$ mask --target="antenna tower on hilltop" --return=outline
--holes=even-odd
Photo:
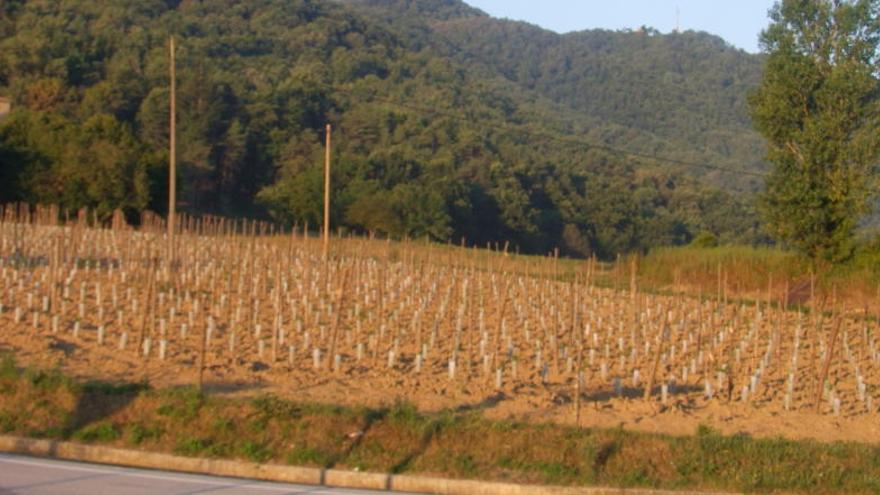
[[[680,22],[680,10],[679,6],[676,6],[676,22],[675,33],[681,33]]]

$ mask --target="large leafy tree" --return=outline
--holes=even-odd
[[[878,83],[879,0],[781,0],[770,12],[772,23],[762,34],[762,47],[768,55],[762,84],[751,96],[750,101],[754,123],[769,143],[768,158],[774,166],[768,180],[762,204],[770,234],[806,253],[814,260],[839,261],[852,254],[852,241],[859,219],[868,211],[875,186],[873,174],[880,149],[878,138],[880,87]]]

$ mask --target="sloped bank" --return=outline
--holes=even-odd
[[[297,403],[270,396],[251,398],[226,398],[202,394],[192,389],[154,390],[140,384],[76,383],[60,373],[18,368],[9,357],[0,365],[0,433],[4,450],[155,468],[174,467],[179,470],[336,486],[351,486],[431,493],[512,493],[513,485],[548,485],[578,488],[578,493],[613,493],[620,488],[762,492],[839,493],[880,493],[880,447],[872,445],[723,436],[705,427],[688,437],[517,423],[487,420],[476,412],[421,413],[403,402],[384,408],[351,408]],[[140,464],[132,460],[165,458],[164,463]],[[90,451],[121,458],[88,457]],[[477,479],[498,485],[473,484]],[[591,486],[615,487],[596,491]],[[569,493],[556,487],[554,493]]]

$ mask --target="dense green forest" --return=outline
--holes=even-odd
[[[363,12],[392,26],[409,26],[410,38],[433,46],[435,50],[491,76],[498,76],[559,105],[566,112],[592,117],[579,131],[593,142],[606,142],[688,161],[712,163],[731,169],[765,170],[763,141],[750,123],[746,94],[760,82],[763,60],[726,44],[722,39],[706,33],[688,32],[663,35],[645,26],[639,32],[591,30],[560,35],[524,22],[496,19],[451,0],[424,2],[409,0],[346,0],[349,4],[364,7]],[[761,179],[753,175],[732,174],[697,168],[689,170],[717,185],[750,192],[761,187]]]
[[[321,212],[323,127],[334,125],[333,224],[356,231],[479,243],[507,241],[524,252],[546,252],[558,246],[566,255],[611,257],[620,252],[688,242],[705,231],[724,241],[759,242],[764,240],[748,193],[760,183],[758,176],[656,160],[619,151],[624,150],[727,169],[753,171],[761,168],[762,144],[749,127],[743,101],[748,90],[760,77],[760,58],[737,51],[708,34],[591,31],[561,36],[520,23],[494,19],[456,0],[372,0],[337,2],[313,0],[38,0],[7,0],[0,7],[0,94],[13,100],[14,111],[0,123],[0,201],[59,202],[64,208],[93,207],[103,216],[120,207],[133,219],[145,208],[164,213],[166,202],[168,126],[168,37],[177,36],[179,208],[195,214],[266,217],[288,224],[318,224]]]

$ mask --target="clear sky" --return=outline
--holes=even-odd
[[[759,51],[758,38],[760,31],[768,25],[767,11],[775,4],[775,0],[464,0],[469,4],[495,17],[523,20],[560,33],[596,28],[616,30],[626,28],[636,29],[643,25],[654,28],[664,33],[674,30],[676,26],[676,9],[682,30],[704,31],[718,35],[734,46],[754,53]]]

